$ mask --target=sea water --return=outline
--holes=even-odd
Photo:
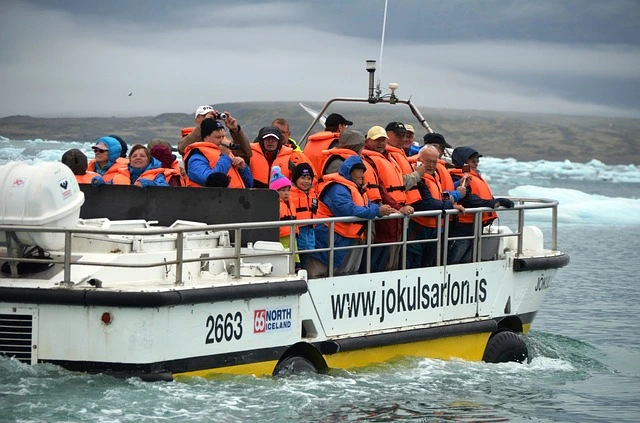
[[[5,422],[218,422],[264,421],[269,422],[412,421],[434,422],[449,421],[477,422],[526,421],[551,422],[637,422],[640,417],[640,276],[638,241],[640,234],[640,170],[637,165],[609,166],[595,160],[585,163],[548,161],[531,162],[483,157],[479,163],[495,194],[559,199],[559,248],[571,256],[571,264],[559,270],[527,338],[531,359],[527,364],[504,364],[407,358],[350,371],[332,370],[328,375],[300,375],[277,379],[246,376],[221,376],[211,381],[197,378],[168,383],[146,383],[136,379],[121,380],[106,376],[73,373],[52,365],[27,366],[10,359],[0,359],[0,421]],[[34,164],[58,159],[67,148],[80,148],[90,154],[89,144],[35,141],[12,141],[0,138],[0,165],[11,160],[26,160]],[[540,225],[547,236],[550,231],[542,216],[532,216],[526,223]]]

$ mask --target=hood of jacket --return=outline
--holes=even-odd
[[[120,156],[122,148],[120,142],[114,138],[107,136],[105,136],[98,139],[95,144],[102,142],[106,144],[108,148],[108,161],[104,168],[109,168]]]
[[[461,168],[473,155],[478,155],[479,157],[483,157],[478,152],[478,151],[471,147],[465,146],[460,147],[456,147],[453,151],[452,156],[452,162],[457,168]]]
[[[355,166],[356,168],[361,167],[359,168],[367,169],[366,168],[360,156],[355,155],[347,158],[341,165],[339,169],[339,174],[345,178],[351,180],[353,180],[350,175]]]

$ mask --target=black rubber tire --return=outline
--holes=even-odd
[[[528,359],[528,349],[523,339],[522,339],[515,333],[511,331],[501,331],[492,335],[487,343],[483,357],[483,361],[490,363],[517,362],[522,363]]]
[[[273,372],[273,376],[280,376],[293,374],[306,373],[318,373],[318,370],[311,361],[303,357],[298,356],[290,356],[284,359],[277,364]]]

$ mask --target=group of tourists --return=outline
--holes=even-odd
[[[471,147],[455,147],[449,164],[441,158],[452,147],[440,133],[426,133],[423,147],[415,142],[414,128],[401,122],[390,122],[385,127],[373,126],[365,134],[349,129],[354,123],[336,112],[327,117],[324,131],[309,136],[303,150],[290,136],[289,123],[283,118],[274,119],[270,126],[262,127],[252,143],[232,114],[204,105],[196,109],[193,127],[183,128],[177,150],[182,156],[182,168],[169,142],[155,138],[146,146],[137,143],[130,149],[120,137],[111,135],[99,138],[92,147],[96,158],[90,160],[78,149],[66,151],[61,160],[72,169],[79,183],[147,186],[173,186],[239,188],[266,188],[278,191],[280,220],[305,220],[305,224],[281,226],[280,239],[284,247],[304,252],[296,256],[296,268],[305,268],[311,278],[328,276],[329,252],[316,249],[363,245],[367,236],[368,220],[396,213],[410,216],[419,211],[456,209],[462,212],[450,221],[450,237],[468,237],[474,234],[474,214],[464,214],[465,208],[488,207],[513,207],[513,201],[503,198],[494,198],[488,184],[477,168],[481,154]],[[394,270],[400,268],[401,246],[387,244],[402,241],[403,219],[377,219],[373,222],[371,260],[363,260],[364,248],[337,249],[333,251],[333,274],[338,275]],[[434,240],[444,226],[442,216],[428,217],[420,216],[409,219],[407,240]],[[407,245],[407,268],[436,266],[437,242],[420,242]],[[448,247],[448,265],[472,261],[472,239],[454,239]],[[335,222],[331,234],[329,224],[314,224],[310,219],[335,217],[356,216],[365,220],[356,222]],[[497,216],[492,210],[481,214],[482,225],[489,225]],[[291,238],[298,245],[290,246]]]

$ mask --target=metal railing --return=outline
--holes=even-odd
[[[0,247],[0,261],[9,263],[11,268],[15,269],[18,263],[43,263],[62,264],[64,271],[62,286],[72,287],[76,285],[71,279],[71,265],[109,267],[147,268],[172,265],[176,265],[176,276],[175,285],[183,285],[183,266],[187,263],[220,260],[233,260],[232,278],[240,279],[241,259],[252,257],[283,255],[289,256],[289,274],[295,274],[294,254],[328,251],[328,276],[334,276],[334,256],[336,251],[361,248],[366,250],[363,256],[366,261],[366,273],[371,271],[371,248],[400,245],[402,253],[398,268],[406,269],[407,246],[416,243],[437,243],[436,265],[447,265],[447,246],[450,241],[458,239],[473,239],[473,250],[472,261],[481,261],[483,240],[504,237],[517,237],[517,255],[523,255],[523,230],[526,210],[551,209],[551,250],[557,250],[557,201],[546,199],[518,198],[510,197],[516,203],[513,209],[499,208],[499,213],[512,213],[517,215],[516,232],[503,234],[497,233],[482,234],[481,212],[494,210],[487,208],[466,209],[465,214],[474,214],[474,235],[467,237],[449,237],[450,217],[460,214],[456,209],[419,212],[406,216],[397,213],[389,216],[366,221],[368,229],[363,243],[358,245],[335,247],[334,227],[337,222],[364,222],[361,218],[352,217],[264,222],[220,224],[171,228],[111,229],[80,227],[64,229],[60,228],[18,225],[0,225],[0,231],[5,233],[5,242],[0,244],[7,248],[4,256]],[[88,262],[72,263],[72,243],[74,234],[141,236],[172,234],[176,236],[175,260],[168,260],[148,263],[120,263]],[[267,250],[248,253],[242,251],[242,231],[290,226],[290,245],[295,245],[295,226],[326,224],[329,225],[329,234],[328,247],[309,250],[296,250],[292,248],[282,252]],[[185,236],[190,233],[214,232],[225,231],[233,232],[235,236],[232,254],[210,257],[184,258]],[[20,243],[15,235],[19,232],[50,233],[64,233],[64,247],[61,259],[49,258],[32,258],[20,256],[20,250],[24,251],[25,246]],[[376,244],[372,236],[374,222],[380,219],[403,219],[403,229],[400,241]],[[407,240],[407,231],[409,220],[413,217],[439,217],[443,219],[437,219],[436,238]]]

